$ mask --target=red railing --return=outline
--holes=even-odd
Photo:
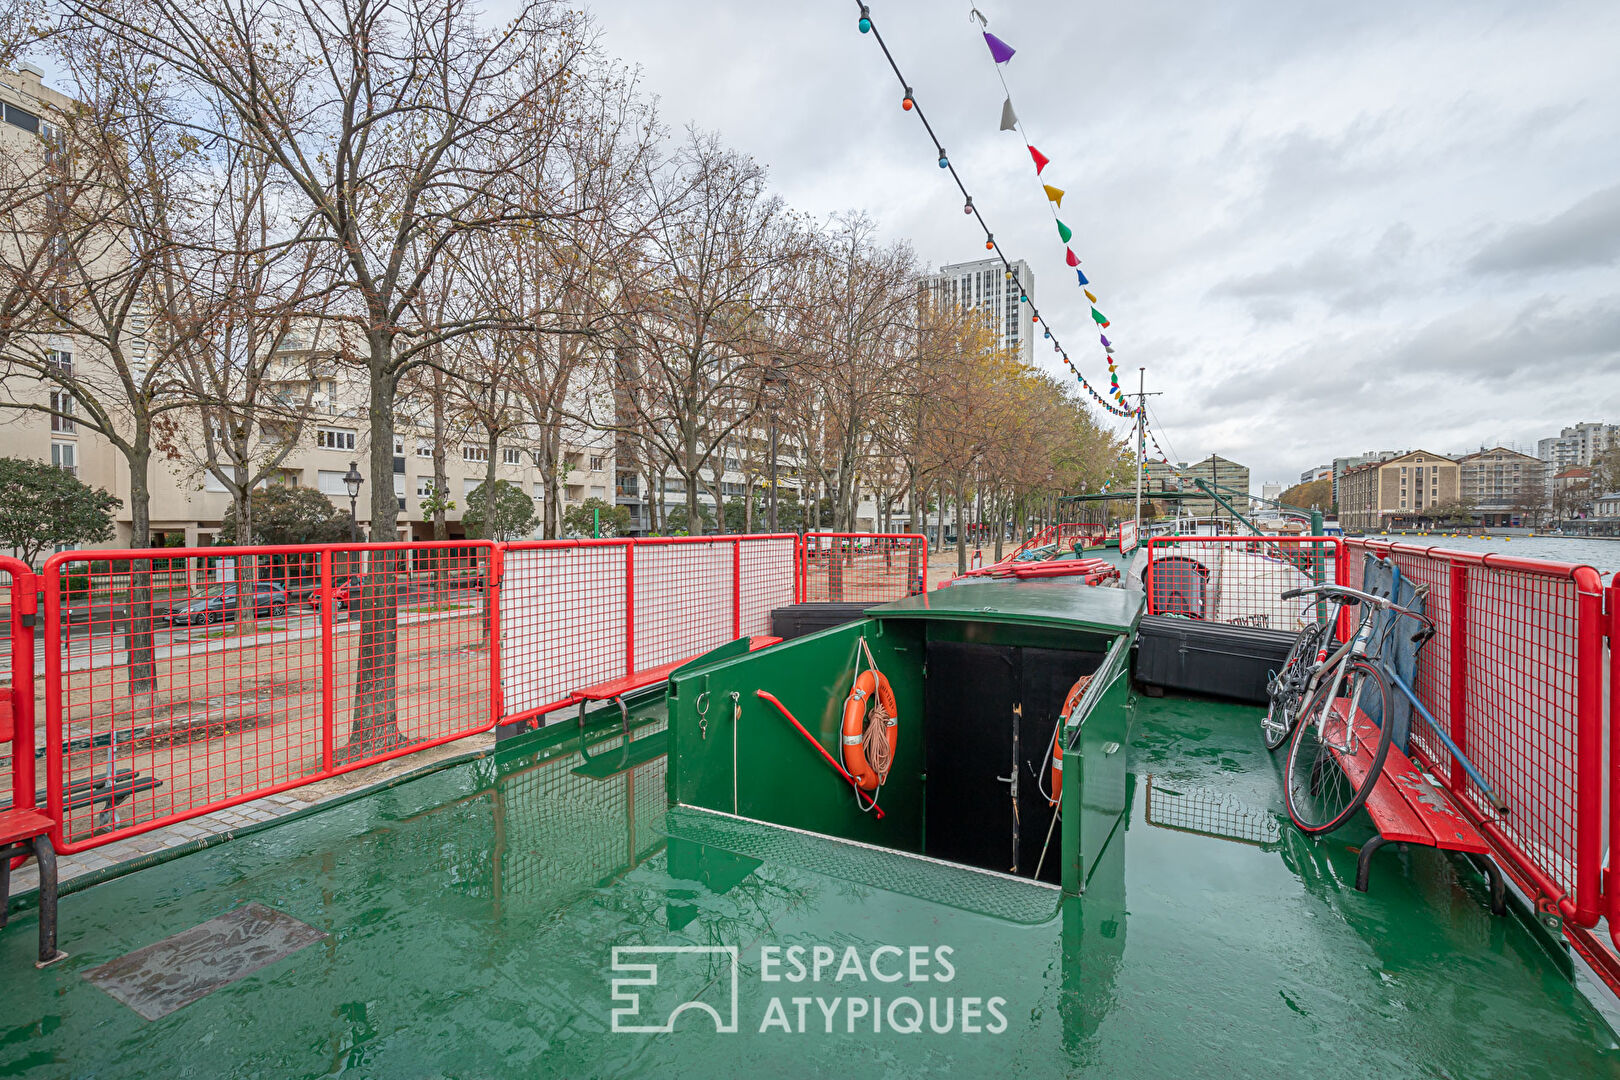
[[[1498,850],[1505,868],[1527,894],[1578,927],[1593,927],[1602,912],[1603,813],[1605,756],[1602,690],[1604,634],[1601,575],[1587,566],[1353,539],[1346,546],[1353,559],[1366,551],[1393,560],[1406,578],[1429,586],[1425,607],[1439,631],[1421,654],[1415,692],[1455,743],[1511,807],[1506,816],[1496,814],[1452,755],[1415,719],[1409,752],[1435,776]]]
[[[742,636],[769,633],[771,609],[795,602],[799,572],[798,536],[770,535],[523,542],[504,545],[502,648],[504,656],[503,721],[529,719],[561,707],[573,691],[703,652]]]
[[[385,544],[65,553],[51,557],[44,566],[47,805],[60,851],[75,851],[488,730],[499,713],[499,650],[490,644],[498,632],[500,553],[490,542],[466,541],[447,545]]]
[[[884,602],[927,591],[927,538],[911,534],[806,533],[801,542],[800,600],[804,602]]]
[[[1325,582],[1344,582],[1345,565],[1343,540],[1337,537],[1171,536],[1149,538],[1142,579],[1149,614],[1179,615],[1206,621],[1292,632],[1319,616],[1324,607],[1313,600],[1281,600],[1282,592]]]
[[[0,594],[6,598],[8,612],[9,665],[0,689],[0,747],[9,743],[10,767],[4,771],[6,788],[2,801],[15,807],[32,808],[36,805],[36,739],[34,655],[37,585],[35,576],[28,566],[18,559],[0,556],[0,574],[5,576]]]

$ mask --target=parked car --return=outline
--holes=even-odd
[[[202,624],[235,619],[239,608],[242,604],[241,590],[249,588],[253,590],[254,616],[277,616],[285,613],[288,603],[287,596],[281,586],[270,582],[259,582],[252,585],[228,583],[211,586],[195,598],[172,606],[168,617],[173,626]]]
[[[339,583],[335,583],[332,589],[333,605],[334,611],[346,609],[349,605],[351,589],[357,592],[364,588],[366,579],[362,576],[345,579]],[[321,602],[321,595],[318,588],[308,594],[307,604],[313,609],[319,610]]]

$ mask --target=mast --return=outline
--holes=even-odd
[[[1139,382],[1138,405],[1136,419],[1136,436],[1137,452],[1135,498],[1135,518],[1138,537],[1142,534],[1142,501],[1143,473],[1145,466],[1145,443],[1143,421],[1145,410],[1145,367],[1139,367]]]

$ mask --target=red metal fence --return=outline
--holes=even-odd
[[[7,805],[30,809],[36,805],[36,742],[34,656],[37,585],[35,576],[26,564],[15,558],[0,556],[0,594],[7,606],[8,640],[7,666],[0,682],[0,748],[10,744],[8,767],[0,771],[0,801]]]
[[[498,624],[498,551],[487,541],[449,546],[386,544],[207,549],[59,554],[42,571],[48,811],[58,823],[58,849],[74,851],[487,730],[493,723],[500,668],[490,633]],[[176,562],[187,571],[179,580],[202,583],[192,588],[174,587]]]
[[[922,535],[896,534],[807,533],[801,547],[801,599],[805,602],[884,602],[927,591],[927,540]]]
[[[1352,559],[1366,552],[1391,559],[1406,578],[1429,586],[1425,607],[1439,631],[1420,656],[1416,693],[1447,733],[1511,807],[1506,817],[1495,813],[1460,766],[1420,721],[1414,721],[1411,749],[1497,847],[1508,871],[1528,894],[1580,927],[1593,927],[1601,912],[1605,759],[1602,688],[1604,636],[1601,577],[1592,567],[1353,539],[1346,544]]]
[[[1171,536],[1150,538],[1142,578],[1149,614],[1173,614],[1213,622],[1292,632],[1318,617],[1323,606],[1309,599],[1281,600],[1282,592],[1325,582],[1344,582],[1345,563],[1343,541],[1338,537]]]
[[[503,716],[508,719],[530,718],[561,706],[575,690],[704,652],[741,636],[769,633],[771,609],[795,602],[799,575],[798,537],[787,535],[550,541],[505,544],[502,590]]]

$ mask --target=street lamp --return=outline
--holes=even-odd
[[[358,471],[356,462],[351,461],[347,472],[342,479],[347,490],[351,505],[351,541],[359,542],[356,505],[358,497],[364,478]]]

